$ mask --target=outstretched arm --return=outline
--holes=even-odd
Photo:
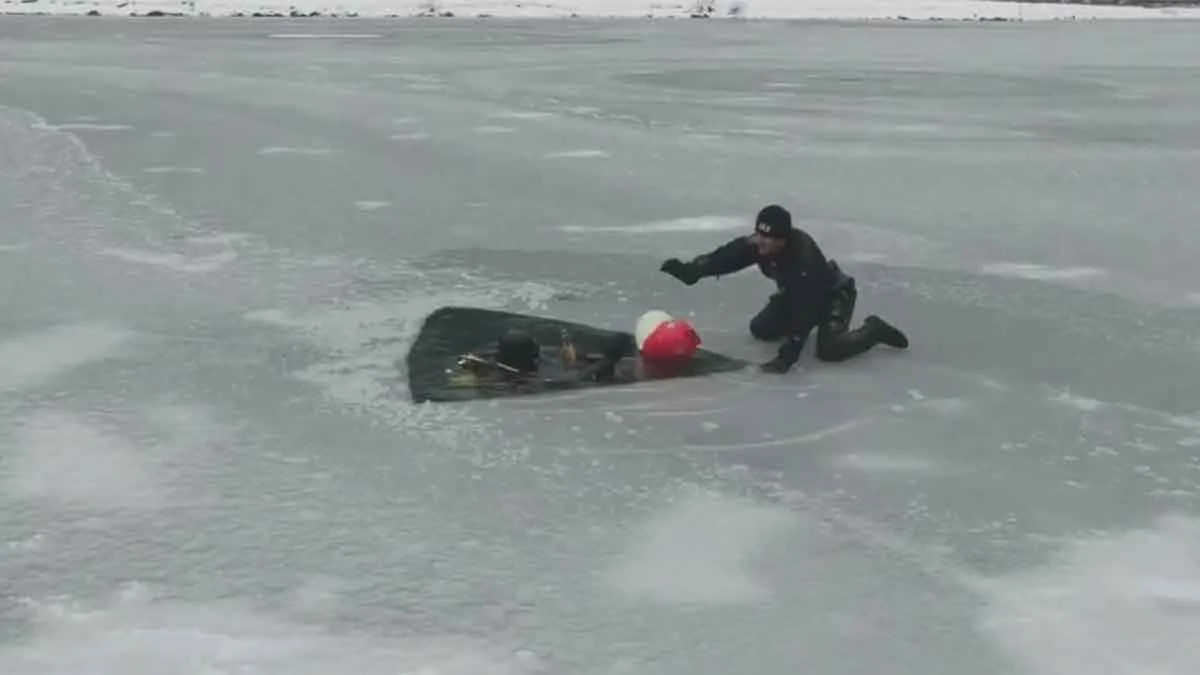
[[[707,253],[701,255],[686,263],[676,258],[671,258],[663,263],[660,270],[673,276],[688,285],[694,285],[700,278],[729,274],[742,270],[756,262],[755,248],[747,237],[738,237]]]

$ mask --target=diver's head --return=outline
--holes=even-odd
[[[535,373],[538,369],[540,360],[541,350],[539,343],[529,334],[514,329],[506,332],[497,342],[496,359],[497,363],[513,369],[523,374]]]
[[[771,204],[760,210],[756,217],[755,230],[752,239],[757,248],[760,255],[766,257],[771,257],[778,254],[785,248],[792,231],[792,221],[790,213],[782,206]]]

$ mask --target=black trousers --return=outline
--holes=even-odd
[[[831,362],[843,361],[863,353],[878,344],[878,338],[868,324],[853,330],[849,329],[857,299],[857,291],[854,278],[839,271],[839,282],[830,294],[811,298],[800,306],[790,306],[782,301],[782,296],[778,294],[771,296],[766,305],[750,322],[750,332],[755,338],[765,341],[779,340],[796,330],[805,341],[813,329],[817,328],[816,356],[819,360]]]

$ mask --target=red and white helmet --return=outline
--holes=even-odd
[[[639,317],[635,329],[635,337],[641,357],[649,361],[686,361],[694,357],[702,342],[698,334],[688,321],[674,318],[661,310],[651,310]]]

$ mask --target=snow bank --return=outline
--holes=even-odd
[[[572,16],[606,18],[637,17],[685,17],[695,15],[760,19],[859,19],[966,20],[997,19],[1022,20],[1128,18],[1200,18],[1200,8],[1154,8],[981,0],[113,0],[0,0],[0,14],[47,14],[68,15],[95,14],[119,16],[163,14],[191,16],[276,15],[327,15],[372,17],[433,15],[463,17],[491,16],[496,17],[559,18]]]

